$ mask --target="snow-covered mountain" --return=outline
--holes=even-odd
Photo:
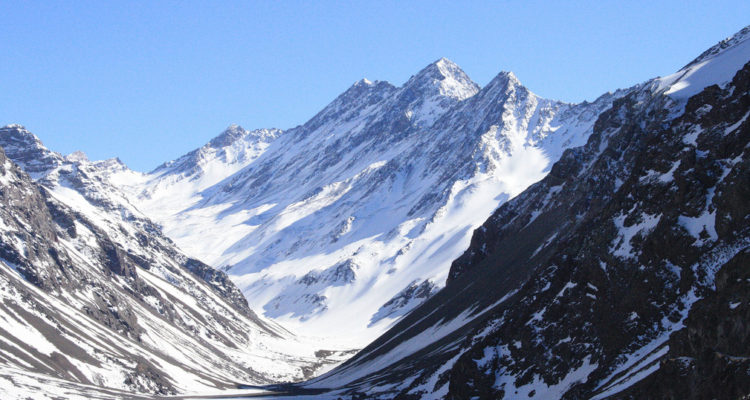
[[[130,173],[117,159],[91,163],[81,152],[64,157],[45,148],[35,136],[17,124],[0,128],[0,152],[0,348],[0,392],[31,396],[64,395],[72,385],[81,396],[103,389],[133,393],[172,393],[233,388],[240,384],[263,384],[304,379],[331,368],[347,354],[313,339],[300,337],[254,313],[241,293],[225,274],[183,254],[152,222],[142,215],[108,179],[102,179],[102,171]],[[21,169],[28,169],[37,179],[36,183]]]
[[[628,91],[606,94],[592,103],[572,104],[539,98],[521,84],[512,73],[502,72],[481,90],[453,63],[443,58],[423,69],[398,88],[386,82],[358,81],[304,125],[282,132],[276,130],[248,132],[234,126],[205,146],[146,175],[114,172],[112,179],[141,211],[162,225],[166,234],[188,253],[226,271],[249,299],[252,308],[305,334],[331,337],[343,344],[362,347],[444,284],[451,262],[468,246],[471,234],[499,205],[543,177],[566,148],[584,144],[598,115]]]
[[[674,75],[652,80],[626,94],[600,115],[585,146],[568,149],[543,179],[500,207],[473,235],[469,248],[452,264],[446,286],[350,360],[333,371],[304,385],[311,388],[335,388],[327,397],[423,399],[516,398],[570,399],[637,398],[742,398],[750,392],[750,338],[748,296],[750,292],[750,120],[750,27],[712,48]]]
[[[129,393],[174,393],[303,379],[322,373],[352,354],[346,348],[368,346],[343,365],[306,383],[281,389],[314,390],[319,398],[584,398],[707,395],[718,385],[728,398],[748,391],[747,267],[750,171],[750,28],[710,49],[675,74],[602,96],[592,103],[571,104],[539,98],[506,71],[480,89],[455,64],[441,58],[399,86],[360,80],[305,124],[282,132],[274,129],[249,131],[234,125],[202,147],[147,174],[131,171],[116,159],[92,162],[79,152],[64,157],[45,148],[37,137],[16,124],[0,129],[0,273],[0,391],[34,395],[44,384],[65,395],[116,397]],[[298,337],[281,326],[306,334]]]

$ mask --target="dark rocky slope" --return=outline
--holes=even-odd
[[[734,399],[747,398],[750,392],[750,307],[747,303],[750,298],[750,250],[745,250],[734,257],[718,271],[715,281],[716,289],[694,304],[685,322],[686,328],[674,333],[668,341],[669,351],[660,361],[659,369],[651,375],[624,392],[612,397],[620,399],[678,399],[699,398]]]

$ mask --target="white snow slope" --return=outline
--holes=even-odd
[[[451,262],[468,246],[472,230],[481,224],[496,207],[545,175],[548,168],[567,148],[585,143],[596,117],[625,91],[604,95],[593,103],[571,104],[542,99],[523,87],[512,73],[501,73],[481,91],[455,64],[443,58],[423,69],[399,88],[385,82],[359,81],[304,125],[285,131],[245,131],[235,126],[205,146],[146,175],[123,171],[111,173],[109,179],[130,195],[130,202],[163,226],[165,233],[190,255],[227,271],[247,297],[252,308],[306,335],[325,336],[342,345],[361,348],[443,284]],[[432,290],[409,290],[419,284]]]

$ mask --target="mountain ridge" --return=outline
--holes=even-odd
[[[441,58],[418,72],[399,88],[385,82],[358,81],[306,123],[288,130],[271,141],[262,153],[232,175],[205,185],[172,214],[163,214],[163,204],[179,203],[165,191],[155,194],[159,189],[126,188],[133,202],[153,216],[184,249],[226,270],[243,287],[248,298],[255,299],[253,307],[294,326],[318,325],[317,333],[335,320],[322,318],[341,309],[333,306],[339,291],[353,301],[354,292],[364,293],[366,282],[390,281],[384,294],[362,303],[371,317],[392,298],[407,289],[406,282],[443,282],[440,269],[420,265],[400,278],[388,278],[406,267],[405,255],[422,251],[412,249],[416,240],[422,248],[430,248],[429,239],[418,239],[426,230],[433,229],[443,271],[447,271],[450,260],[457,256],[471,229],[493,210],[499,199],[507,199],[543,175],[544,168],[566,148],[583,141],[596,115],[627,90],[600,97],[596,102],[576,105],[541,99],[524,87],[511,72],[502,72],[486,87],[481,89],[452,62]],[[336,269],[341,263],[350,265],[353,278],[344,285],[305,284],[304,275]],[[405,305],[373,329],[372,318],[359,317],[359,337],[371,336],[422,300],[391,302]],[[203,242],[201,250],[184,227],[187,222],[204,237],[211,232],[226,232],[221,242]],[[310,234],[330,238],[328,257],[311,262],[302,260],[317,255]],[[454,222],[430,229],[453,214],[458,207],[470,225],[456,228]],[[377,209],[390,202],[401,210],[388,221],[376,216]],[[521,152],[536,163],[533,173],[520,168]],[[297,259],[308,265],[299,269],[280,267],[284,259]],[[465,207],[478,195],[483,205],[474,212]],[[360,255],[369,252],[383,253],[376,264]],[[467,198],[452,206],[449,202],[455,197]],[[181,220],[180,227],[169,221]]]

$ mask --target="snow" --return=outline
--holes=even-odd
[[[693,125],[688,133],[684,136],[682,140],[684,144],[693,146],[697,146],[697,140],[698,136],[703,133],[703,129],[698,125]]]
[[[668,171],[664,173],[651,170],[645,172],[647,173],[638,180],[642,183],[647,182],[654,180],[662,184],[671,183],[674,179],[674,173],[679,167],[681,163],[681,160],[674,161]],[[694,136],[689,138],[691,144],[695,145],[694,140],[695,140]],[[689,135],[685,137],[689,137]]]
[[[658,362],[653,362],[653,363],[646,365],[646,367],[639,370],[636,373],[629,375],[624,379],[620,381],[619,385],[613,386],[591,398],[591,400],[595,400],[604,399],[623,390],[633,384],[643,379],[659,369],[660,366]]]
[[[0,185],[8,185],[15,180],[14,174],[11,172],[12,164],[10,160],[6,159],[2,167],[3,172],[0,175]]]
[[[104,390],[100,387],[72,382],[40,373],[31,372],[25,369],[0,365],[0,391],[4,396],[3,398],[8,400],[45,399],[54,400],[63,398],[73,400],[111,400],[120,399],[133,396],[129,392],[114,390]]]
[[[324,375],[309,382],[307,386],[314,388],[319,387],[339,386],[384,369],[394,362],[399,360],[422,349],[430,344],[442,339],[459,330],[467,324],[485,314],[504,302],[516,293],[514,289],[494,303],[480,310],[475,307],[470,307],[454,318],[450,320],[443,319],[414,336],[408,338],[384,354],[363,362],[348,365],[336,370],[337,374],[329,375]],[[366,359],[367,355],[374,353],[392,341],[397,341],[403,338],[397,335],[376,348],[370,350],[366,353],[360,353],[360,359]],[[405,332],[432,315],[432,312],[417,321],[410,327],[403,330]]]
[[[678,224],[686,230],[695,240],[694,245],[701,246],[707,241],[716,241],[718,237],[715,226],[716,211],[710,212],[706,211],[696,217],[688,217],[681,214],[678,218]],[[703,231],[708,235],[708,239],[704,239],[702,236]]]
[[[725,129],[724,135],[727,135],[733,132],[738,128],[747,120],[748,116],[750,116],[750,111],[748,111],[740,120],[733,124],[729,126]]]
[[[499,359],[505,356],[509,356],[511,354],[509,348],[505,345],[500,346],[495,346],[485,347],[483,351],[483,357],[480,359],[474,360],[479,368],[484,368],[494,359]],[[520,348],[520,343],[515,347]]]
[[[715,84],[724,85],[732,79],[737,71],[743,67],[750,59],[750,41],[745,36],[742,41],[716,54],[692,64],[673,74],[657,80],[657,90],[661,91],[675,99],[684,100],[698,93],[708,86]]]
[[[227,366],[217,362],[212,353],[219,351],[230,354],[241,365],[251,366],[252,370],[264,374],[299,379],[303,376],[298,366],[320,362],[313,353],[323,345],[322,341],[288,336],[274,337],[257,328],[254,323],[234,314],[221,323],[241,324],[247,336],[244,341],[236,341],[232,344],[214,343],[214,348],[210,350],[176,326],[165,325],[161,316],[156,316],[134,304],[139,325],[146,329],[139,344],[119,338],[112,342],[112,332],[102,328],[80,309],[80,304],[87,304],[89,296],[77,297],[85,302],[81,303],[74,297],[63,303],[16,276],[15,280],[31,291],[32,295],[40,297],[45,305],[53,305],[65,318],[87,333],[88,339],[84,342],[69,337],[95,358],[108,357],[129,358],[130,352],[140,353],[163,369],[177,387],[189,391],[215,389],[214,383],[203,378],[207,375],[220,382],[230,375],[236,380],[245,375],[238,370],[224,370]],[[227,310],[208,309],[204,303],[207,296],[222,305],[224,301],[210,291],[204,292],[202,296],[188,295],[184,289],[180,290],[172,283],[160,279],[143,269],[138,273],[150,284],[176,299],[170,304],[183,321],[191,321],[193,316],[200,315],[206,327],[221,331],[221,327],[212,326],[213,316],[226,315]],[[20,337],[37,351],[48,356],[55,352],[62,353],[39,331],[0,308],[0,319],[3,329],[15,337]],[[109,362],[102,362],[99,366],[69,358],[84,375],[105,386],[118,387],[122,381],[121,368]],[[28,297],[20,297],[6,291],[0,291],[0,298],[10,298],[21,305]],[[20,348],[22,352],[44,364],[43,360]],[[86,259],[73,259],[80,265],[88,265]],[[214,370],[207,371],[203,368],[209,361]],[[224,331],[225,338],[235,337],[230,331]],[[23,307],[33,312],[34,307]],[[0,288],[9,288],[1,282]],[[72,333],[63,331],[65,337]],[[330,369],[330,365],[319,372]]]
[[[24,344],[31,346],[34,350],[47,356],[58,350],[42,333],[14,315],[9,314],[6,310],[0,308],[0,329],[4,330],[14,337],[23,339]],[[5,265],[4,261],[0,263]]]
[[[529,258],[532,258],[537,255],[540,251],[546,247],[551,243],[552,243],[557,236],[558,232],[556,232],[552,235],[546,240],[536,249],[535,250]]]
[[[644,213],[640,215],[639,222],[629,226],[625,226],[624,222],[628,215],[621,215],[614,218],[614,224],[618,230],[618,234],[613,243],[610,249],[615,256],[622,258],[631,258],[635,257],[631,241],[636,235],[643,235],[654,229],[661,219],[661,214],[657,215],[650,215]]]
[[[590,362],[590,356],[586,356],[579,367],[572,370],[557,383],[550,385],[544,382],[539,375],[534,374],[534,379],[530,383],[516,387],[514,383],[515,377],[506,375],[498,375],[495,380],[494,387],[499,389],[504,387],[505,391],[504,399],[528,398],[535,399],[557,399],[562,398],[563,394],[570,388],[577,383],[586,381],[588,375],[596,369],[598,365]]]
[[[626,360],[606,378],[601,380],[601,383],[596,389],[600,392],[591,399],[601,399],[616,393],[639,381],[658,369],[659,365],[658,360],[668,352],[669,348],[666,344],[672,329],[668,329],[666,333],[653,340],[634,352],[626,356]]]
[[[383,369],[404,357],[414,353],[428,345],[445,337],[459,329],[473,319],[477,317],[477,314],[472,314],[472,310],[466,310],[453,320],[447,321],[441,321],[431,327],[424,330],[412,337],[400,343],[394,348],[383,355],[371,360],[358,364],[355,369],[349,368],[346,374],[340,373],[332,377],[327,377],[323,382],[324,385],[342,385]],[[309,386],[316,387],[317,385],[314,380]],[[369,351],[374,353],[378,348]]]
[[[684,322],[693,304],[699,299],[695,293],[695,289],[691,289],[688,293],[682,296],[678,302],[680,319],[675,323],[665,317],[661,322],[661,333],[638,349],[625,356],[625,360],[605,378],[601,379],[599,384],[594,390],[597,394],[591,399],[602,399],[620,392],[654,372],[659,368],[658,360],[667,353],[669,349],[667,342],[671,333],[684,328]],[[631,320],[638,317],[637,313],[631,313]],[[725,261],[724,256],[719,259]]]
[[[571,281],[568,281],[563,287],[556,295],[553,301],[558,299],[559,298],[564,295],[565,292],[569,289],[576,288],[577,284]],[[543,314],[543,312],[542,311],[538,312]],[[535,319],[539,319],[541,318],[537,318]]]
[[[681,161],[682,160],[679,160],[674,163],[673,164],[669,171],[665,173],[658,177],[658,180],[663,183],[667,183],[673,181],[674,179],[673,173],[679,168]]]

